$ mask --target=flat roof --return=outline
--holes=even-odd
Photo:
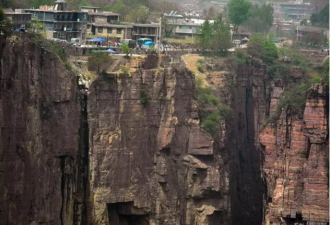
[[[4,13],[7,15],[33,15],[30,13],[19,13],[12,12],[8,13]]]
[[[133,26],[131,25],[124,25],[110,24],[106,23],[106,24],[95,23],[91,23],[93,25],[97,27],[102,27],[117,28],[133,28]],[[88,24],[90,25],[90,23]]]
[[[87,14],[88,12],[75,11],[71,11],[65,10],[67,11],[52,10],[47,10],[31,9],[25,9],[25,11],[41,12],[45,12],[60,13],[78,13]]]
[[[86,6],[82,6],[79,8],[88,8],[95,9],[99,9],[100,7]]]
[[[159,25],[157,24],[132,24],[134,28],[135,27],[159,27]]]
[[[119,13],[109,12],[88,12],[88,15],[92,15],[103,16],[113,16],[111,15],[119,16]]]

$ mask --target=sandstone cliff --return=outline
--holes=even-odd
[[[302,119],[283,111],[279,119],[274,123],[269,124],[260,134],[260,142],[262,146],[264,157],[264,171],[267,183],[267,209],[265,217],[265,224],[303,224],[324,225],[329,223],[329,209],[328,186],[329,182],[328,171],[329,167],[328,162],[329,158],[328,125],[329,113],[328,86],[321,83],[314,85],[308,90],[306,106]],[[273,83],[273,89],[271,101],[271,109],[274,110],[283,92],[283,87],[282,83],[277,81]]]
[[[115,75],[110,73],[108,82],[102,82],[101,78],[95,81],[89,89],[89,105],[88,113],[90,133],[90,156],[92,217],[95,224],[135,224],[139,225],[150,224],[220,224],[227,224],[229,220],[229,201],[228,194],[229,182],[226,168],[223,166],[220,148],[216,148],[213,139],[207,134],[200,130],[197,109],[195,103],[194,78],[192,74],[184,68],[179,66],[168,67],[165,62],[168,62],[168,57],[162,60],[155,56],[149,55],[147,59],[141,62],[141,67],[135,63],[129,74],[120,73]],[[149,101],[141,105],[141,95]],[[157,66],[158,60],[165,68]]]
[[[179,225],[302,224],[326,225],[328,220],[328,94],[326,86],[322,84],[314,85],[309,91],[305,111],[302,118],[283,111],[279,119],[262,129],[262,123],[267,115],[275,110],[285,88],[280,80],[270,80],[265,63],[256,59],[249,59],[249,63],[235,67],[230,60],[222,60],[209,66],[211,73],[206,77],[221,99],[231,106],[233,112],[229,120],[221,122],[220,130],[211,136],[200,129],[197,101],[193,74],[181,65],[168,63],[168,58],[154,55],[123,61],[119,60],[105,73],[92,82],[87,91],[73,71],[68,71],[57,56],[29,42],[18,39],[0,43],[0,224],[95,225]],[[130,69],[116,71],[121,64],[125,64]],[[294,70],[292,76],[299,78],[301,70]]]
[[[1,61],[0,122],[1,129],[0,156],[0,182],[1,192],[0,221],[4,224],[59,224],[63,225],[76,224],[216,224],[229,224],[230,217],[229,184],[228,169],[224,163],[221,154],[225,134],[221,131],[214,141],[207,133],[200,130],[195,96],[193,75],[184,68],[168,66],[168,58],[160,59],[156,56],[150,56],[146,60],[130,61],[131,72],[127,73],[110,73],[95,80],[87,91],[78,85],[78,77],[72,72],[66,70],[57,56],[30,42],[17,39],[1,43],[0,57]]]

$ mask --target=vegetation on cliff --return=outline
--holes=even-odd
[[[207,132],[211,134],[218,130],[220,128],[220,124],[221,120],[225,120],[231,114],[231,109],[227,106],[221,103],[219,98],[211,87],[207,86],[202,86],[203,83],[201,78],[196,78],[196,90],[199,109],[199,114],[201,122],[201,128]]]

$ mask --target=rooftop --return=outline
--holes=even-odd
[[[133,26],[131,25],[124,25],[110,24],[106,23],[102,24],[98,23],[90,23],[93,25],[97,27],[102,27],[117,28],[133,28]]]
[[[88,6],[81,6],[80,8],[93,9],[98,9],[101,7]]]
[[[32,9],[26,9],[25,11],[41,12],[46,12],[61,13],[78,13],[87,14],[87,12],[76,11],[72,11],[66,10],[67,11],[53,10],[48,10]]]
[[[88,12],[88,15],[92,15],[103,16],[119,16],[119,13],[109,12]]]
[[[320,33],[325,31],[329,29],[325,28],[318,27],[308,26],[298,26],[298,29],[299,31],[308,32]]]
[[[155,28],[160,26],[157,24],[131,24],[135,27],[155,27]]]

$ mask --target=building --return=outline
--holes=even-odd
[[[99,7],[85,6],[81,6],[80,8],[82,12],[94,12],[95,13],[100,12],[100,8]]]
[[[167,20],[167,22],[166,26],[174,26],[174,28],[172,32],[172,35],[179,36],[193,37],[194,35],[198,35],[201,27],[202,25],[205,21],[204,19],[194,18],[187,19],[183,18],[184,19],[179,19],[173,20],[171,19]],[[214,20],[209,20],[210,24],[214,23]]]
[[[325,37],[326,38],[329,39],[329,30],[325,28],[316,27],[310,26],[297,26],[296,29],[295,29],[298,40],[303,42],[312,41],[319,42],[321,43]]]
[[[286,3],[279,3],[279,10],[284,13],[285,13],[285,16],[292,19],[299,19],[303,16],[310,16],[315,11],[315,7],[313,5],[307,4]]]
[[[63,39],[69,41],[73,38],[78,38],[82,41],[85,40],[87,26],[88,16],[87,12],[74,11],[70,11],[66,10],[66,2],[55,2],[53,10],[28,9],[25,10],[26,13],[32,14],[32,18],[37,18],[45,24],[47,35],[50,38],[56,38]]]
[[[15,29],[19,28],[22,29],[26,29],[28,24],[31,19],[31,16],[33,16],[29,13],[25,13],[21,11],[23,10],[15,10],[15,13],[14,11],[10,9],[11,10],[5,9],[7,10],[4,10],[6,17],[11,20]]]
[[[124,39],[130,39],[132,38],[132,34],[133,26],[128,24],[129,25],[122,25],[110,24],[106,23],[104,24],[98,23],[94,23],[96,24],[91,25],[91,35],[99,37],[102,37],[112,41],[120,42]]]
[[[153,42],[157,43],[156,42],[161,40],[160,33],[160,25],[156,24],[132,24],[133,28],[132,35],[132,39],[136,40],[140,38],[150,38]]]
[[[88,12],[88,22],[91,23],[109,23],[113,24],[117,23],[118,20],[119,22],[119,15],[118,13],[106,12]]]

